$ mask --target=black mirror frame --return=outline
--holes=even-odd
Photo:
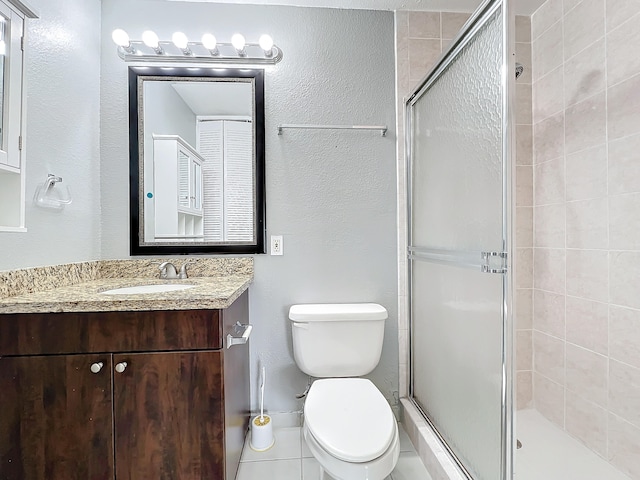
[[[191,69],[180,67],[168,69],[156,67],[137,67],[129,66],[129,138],[130,160],[129,182],[130,186],[130,255],[185,254],[265,254],[266,240],[265,156],[264,74],[262,69],[226,69],[204,68]],[[256,241],[252,244],[187,245],[183,244],[169,245],[156,245],[142,244],[140,218],[140,174],[138,80],[140,76],[203,77],[236,78],[254,78],[255,94],[255,189],[256,207],[254,223]]]

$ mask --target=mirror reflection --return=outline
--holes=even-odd
[[[132,169],[134,164],[133,143],[138,146],[137,165],[138,189],[137,213],[132,211],[132,219],[138,218],[137,239],[132,239],[132,252],[139,249],[141,253],[185,253],[204,252],[259,253],[263,245],[262,235],[264,220],[263,204],[264,139],[262,85],[261,71],[194,69],[174,69],[152,72],[143,67],[130,67],[131,74],[135,77],[137,106],[136,139],[132,141]]]

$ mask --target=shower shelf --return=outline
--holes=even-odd
[[[284,124],[277,127],[278,135],[282,135],[283,129],[314,129],[337,130],[380,130],[382,136],[386,136],[387,129],[387,125],[324,125],[302,124]]]

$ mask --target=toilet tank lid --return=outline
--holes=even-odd
[[[388,318],[387,310],[383,306],[373,303],[352,303],[350,304],[311,304],[291,305],[289,312],[289,319],[293,321],[304,322],[312,322],[343,321],[348,320],[352,321],[379,320],[384,320]]]

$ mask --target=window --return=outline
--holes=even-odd
[[[23,85],[23,61],[24,29],[25,18],[36,18],[36,13],[21,0],[0,0],[0,231],[25,231],[25,177],[23,141],[24,131],[23,105],[25,96]]]

